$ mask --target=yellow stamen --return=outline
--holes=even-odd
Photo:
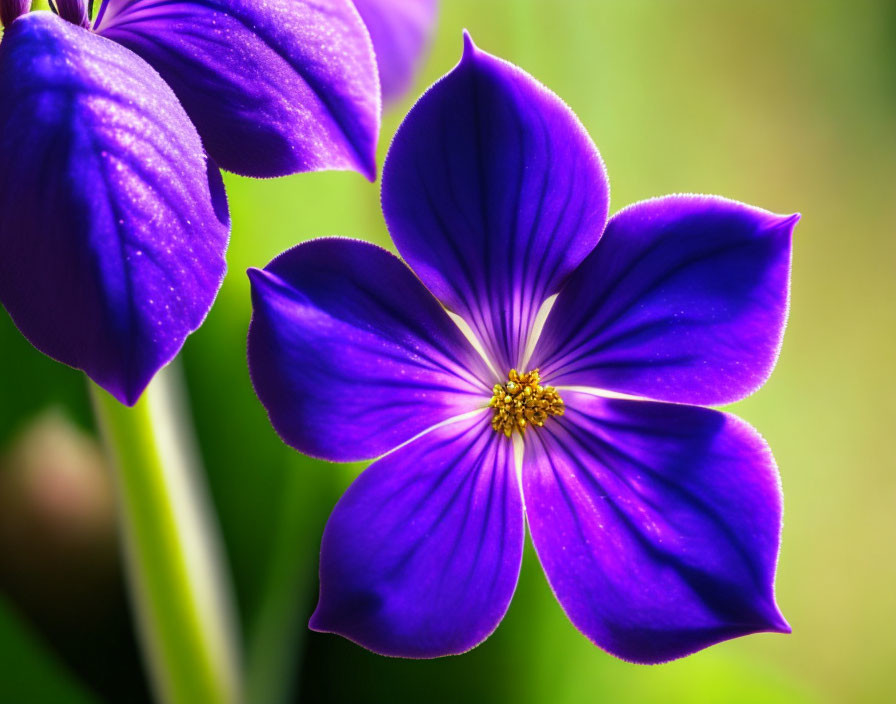
[[[549,416],[564,415],[564,404],[555,388],[542,386],[538,368],[521,375],[515,368],[509,371],[507,383],[495,385],[489,405],[493,410],[492,426],[495,431],[504,433],[509,439],[515,428],[522,434],[529,426],[542,427]]]

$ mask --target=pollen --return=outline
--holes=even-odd
[[[495,384],[489,406],[493,409],[492,426],[495,431],[503,433],[509,439],[516,428],[522,435],[530,426],[542,427],[549,416],[558,416],[564,414],[564,403],[555,388],[548,386],[542,386],[538,368],[521,375],[515,368],[508,373],[508,380],[503,384]]]

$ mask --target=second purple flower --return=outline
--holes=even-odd
[[[268,177],[327,169],[353,169],[373,180],[380,115],[379,73],[392,98],[408,83],[435,18],[435,0],[360,0],[357,9],[350,0],[169,0],[102,0],[92,23],[84,0],[51,2],[56,13],[30,11],[30,0],[0,0],[0,19],[6,29],[0,44],[0,277],[0,300],[22,332],[41,352],[83,371],[123,403],[134,404],[157,371],[171,360],[208,313],[223,279],[230,221],[219,167],[245,176]]]

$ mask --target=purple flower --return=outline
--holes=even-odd
[[[519,69],[475,48],[468,36],[461,63],[422,97],[399,130],[384,167],[382,203],[393,241],[409,266],[373,244],[328,238],[299,245],[251,275],[254,310],[249,336],[249,361],[255,388],[283,440],[306,454],[339,462],[378,458],[338,502],[323,535],[319,601],[310,627],[339,634],[379,653],[410,658],[464,653],[493,632],[509,605],[521,564],[525,518],[552,589],[572,622],[597,645],[626,660],[649,663],[677,658],[723,640],[758,631],[789,632],[772,593],[782,516],[779,477],[770,449],[756,431],[735,416],[691,404],[725,404],[743,398],[763,384],[780,349],[788,304],[791,233],[798,217],[784,217],[715,196],[670,196],[634,204],[608,219],[608,185],[601,157],[573,113],[557,97]]]
[[[186,337],[202,323],[222,282],[230,224],[219,167],[247,176],[268,177],[321,169],[354,169],[374,179],[380,103],[376,65],[365,26],[350,0],[103,0],[91,25],[83,0],[56,0],[57,14],[29,11],[29,1],[0,0],[0,14],[6,27],[0,49],[0,299],[25,337],[47,355],[80,369],[124,403],[133,404],[156,371],[176,355]]]
[[[353,0],[368,30],[376,53],[383,99],[388,104],[400,98],[410,87],[419,59],[430,42],[438,11],[438,0]]]

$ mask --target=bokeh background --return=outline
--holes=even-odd
[[[235,585],[252,694],[260,702],[893,702],[893,664],[896,657],[896,319],[896,5],[890,0],[744,0],[735,3],[695,0],[443,0],[438,32],[414,94],[453,67],[461,53],[461,30],[467,27],[480,47],[518,64],[555,90],[578,113],[604,156],[612,182],[612,212],[635,200],[675,192],[717,193],[781,212],[802,212],[795,240],[791,318],[778,368],[761,392],[732,408],[763,432],[778,457],[785,494],[785,523],[776,592],[794,634],[748,636],[665,666],[640,667],[618,661],[595,648],[570,625],[555,602],[530,547],[510,614],[489,641],[464,656],[421,662],[380,658],[334,636],[310,633],[305,626],[316,599],[317,550],[325,519],[340,493],[360,469],[306,460],[279,442],[252,391],[245,362],[245,337],[250,314],[246,267],[259,266],[304,238],[342,234],[390,245],[379,207],[379,188],[350,173],[312,174],[265,182],[227,177],[234,225],[228,278],[204,327],[188,341],[181,357],[208,481]],[[122,581],[108,473],[98,453],[84,377],[36,353],[0,312],[0,703],[148,702]],[[413,95],[385,115],[380,150],[381,159]]]

